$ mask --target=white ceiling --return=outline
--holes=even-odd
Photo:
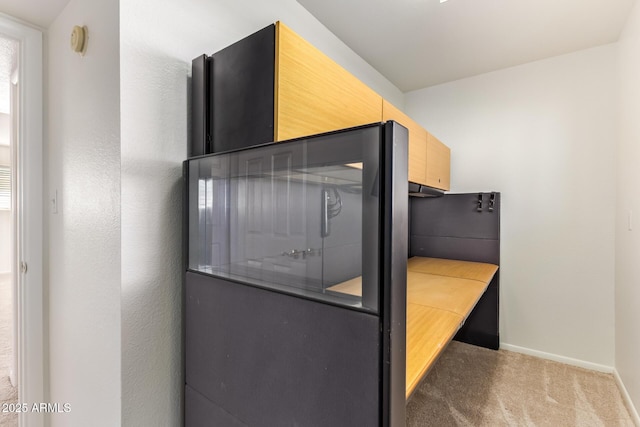
[[[297,0],[338,37],[401,90],[409,91],[616,41],[635,0],[449,0],[443,3],[437,0]],[[0,0],[0,12],[46,29],[70,0]]]
[[[618,39],[634,0],[449,0],[443,3],[437,0],[296,0],[301,4],[340,39],[400,89],[405,92],[587,48],[614,42]]]
[[[48,27],[64,8],[70,0],[0,0],[0,12],[2,13],[32,24],[44,29]]]

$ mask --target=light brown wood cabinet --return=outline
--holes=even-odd
[[[449,149],[413,120],[281,22],[277,22],[210,56],[204,55],[193,60],[192,71],[192,132],[190,156],[226,151],[276,141],[281,141],[393,119],[409,129],[408,181],[444,190],[449,190]]]
[[[383,121],[394,120],[406,127],[409,131],[408,163],[409,167],[408,174],[409,181],[419,184],[443,190],[450,190],[450,149],[399,109],[383,99]]]
[[[278,21],[276,26],[275,103],[274,140],[278,141],[380,121],[394,120],[408,128],[409,132],[408,162],[409,166],[408,175],[409,181],[443,190],[450,190],[450,149],[399,109],[371,89],[285,25]]]
[[[274,140],[278,141],[382,121],[382,97],[282,23],[278,21],[276,25],[275,104],[275,131]]]

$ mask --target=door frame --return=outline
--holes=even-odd
[[[12,104],[17,106],[17,111],[12,111],[12,115],[17,114],[17,129],[11,130],[17,133],[13,139],[16,143],[14,150],[17,188],[16,197],[17,257],[14,263],[14,287],[17,291],[17,350],[17,377],[19,402],[30,404],[45,402],[44,383],[45,364],[44,359],[44,305],[43,290],[44,266],[43,157],[43,33],[39,29],[0,13],[0,33],[19,41],[17,82],[19,86],[17,100]],[[19,427],[39,427],[44,425],[43,413],[27,411],[19,414]],[[22,262],[26,263],[26,273],[19,270]]]

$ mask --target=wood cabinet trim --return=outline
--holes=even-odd
[[[278,134],[279,122],[278,118],[279,104],[279,99],[278,95],[279,87],[279,82],[280,78],[279,74],[280,64],[280,31],[281,27],[285,25],[278,21],[275,24],[275,47],[274,70],[274,92],[273,96],[274,106],[273,133],[274,131],[273,141],[278,141]]]

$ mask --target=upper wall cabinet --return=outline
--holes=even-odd
[[[445,190],[449,190],[449,149],[410,118],[282,23],[278,22],[255,33],[210,56],[202,55],[192,61],[192,130],[189,157],[247,147],[274,141],[280,141],[382,121],[394,120],[409,129],[409,181]]]
[[[382,97],[284,25],[279,21],[208,57],[204,55],[193,60],[192,69],[192,126],[191,157],[212,152],[217,152],[275,141],[284,140],[382,121]]]
[[[450,149],[400,110],[387,101],[383,99],[383,121],[394,120],[406,127],[409,131],[408,163],[409,167],[408,173],[409,181],[442,190],[450,190]]]
[[[427,132],[427,142],[426,146],[427,156],[426,181],[425,184],[428,186],[445,190],[450,190],[450,148],[444,144],[431,134]]]
[[[274,140],[278,141],[381,121],[382,97],[294,32],[278,21],[276,25],[276,77],[275,92],[276,104],[275,135]]]

